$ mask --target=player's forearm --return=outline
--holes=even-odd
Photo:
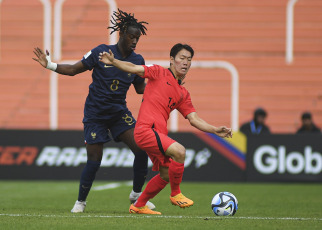
[[[187,118],[192,126],[202,131],[211,133],[215,133],[217,132],[217,128],[211,125],[199,117],[196,112],[193,112],[189,114],[188,113]]]
[[[190,122],[190,124],[194,127],[204,132],[212,133],[216,133],[217,132],[217,128],[213,126],[201,119],[196,119]]]
[[[55,71],[56,72],[63,75],[73,76],[83,72],[87,70],[84,66],[80,60],[79,62],[78,62],[74,64],[57,64],[57,67]]]
[[[139,76],[143,76],[144,74],[144,67],[140,65],[136,65],[130,62],[123,61],[116,59],[114,59],[112,63],[114,66],[123,71],[126,72],[139,75]]]
[[[56,72],[63,75],[73,76],[77,74],[78,74],[78,72],[76,68],[73,68],[73,66],[68,64],[58,64],[57,67],[58,68],[54,71]]]

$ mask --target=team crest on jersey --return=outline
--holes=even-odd
[[[87,57],[91,55],[91,51],[87,52],[84,56],[85,59],[87,59]]]
[[[92,132],[91,133],[92,139],[95,140],[96,138],[96,133]]]

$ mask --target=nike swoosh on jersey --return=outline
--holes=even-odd
[[[167,84],[171,86],[171,84],[167,82]]]
[[[114,67],[113,65],[104,65],[105,68],[109,68]]]

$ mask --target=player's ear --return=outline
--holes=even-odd
[[[174,57],[170,56],[170,66],[174,64]]]

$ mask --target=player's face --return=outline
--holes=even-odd
[[[132,26],[128,27],[126,33],[120,33],[120,40],[122,47],[123,48],[125,52],[129,52],[134,51],[141,35],[141,33],[139,29],[135,27],[130,27]]]
[[[266,117],[261,115],[259,115],[259,117],[258,115],[256,119],[258,124],[264,124],[265,120]]]
[[[303,125],[306,127],[311,127],[312,123],[312,120],[310,119],[303,119],[302,122],[303,120]]]
[[[192,59],[191,54],[188,50],[184,49],[180,50],[182,51],[179,51],[175,57],[176,58],[171,57],[170,64],[171,62],[171,66],[176,74],[176,76],[180,79],[184,79],[182,78],[186,75],[190,68]]]

